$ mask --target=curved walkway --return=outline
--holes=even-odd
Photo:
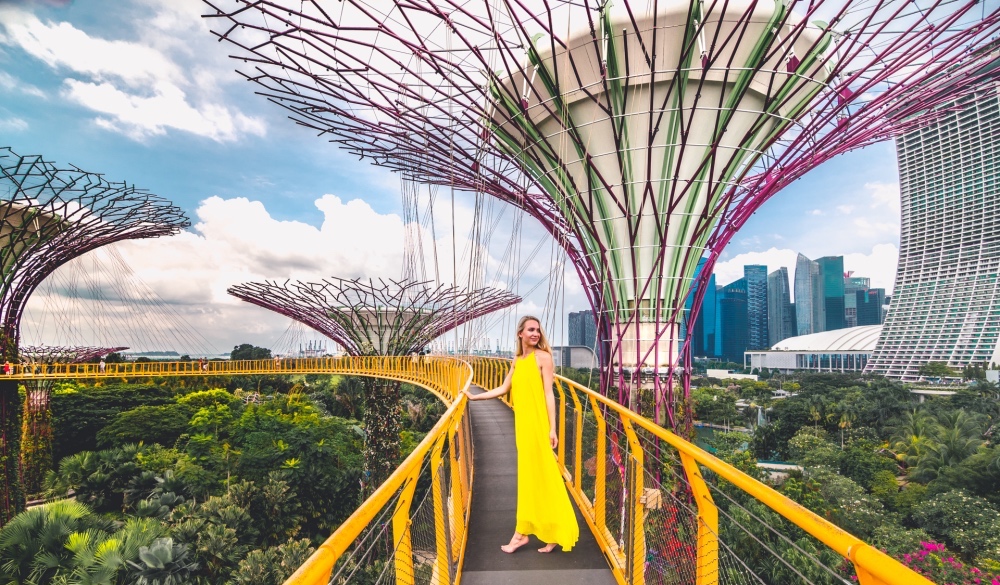
[[[515,520],[517,471],[512,409],[498,400],[469,402],[472,426],[475,477],[467,547],[461,582],[465,585],[523,585],[545,583],[553,584],[571,583],[575,585],[616,585],[616,580],[587,523],[577,509],[577,519],[580,526],[580,542],[571,552],[555,551],[549,554],[538,553],[536,549],[544,545],[532,536],[532,542],[512,554],[503,553],[499,547],[508,542],[513,532]],[[474,388],[474,394],[482,391]]]

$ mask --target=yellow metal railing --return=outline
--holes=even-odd
[[[386,582],[387,572],[398,585],[413,585],[417,583],[451,584],[459,582],[465,550],[473,474],[470,426],[463,391],[471,384],[472,370],[467,362],[451,358],[434,358],[418,361],[408,358],[341,358],[334,360],[297,360],[275,373],[293,373],[306,370],[330,373],[388,378],[420,385],[438,396],[449,406],[444,415],[399,467],[317,550],[285,583],[299,585],[364,582],[373,572],[379,576],[371,582]]]
[[[556,454],[569,489],[605,553],[619,584],[641,585],[648,583],[691,583],[709,585],[725,582],[817,582],[844,583],[849,577],[840,568],[821,563],[815,555],[797,545],[795,536],[778,534],[776,529],[739,505],[738,496],[764,505],[850,562],[861,585],[917,584],[932,585],[927,579],[759,481],[621,405],[558,375],[555,384],[558,409],[559,445]],[[724,537],[732,535],[752,548],[767,549],[768,539],[785,541],[802,553],[796,561],[779,558],[765,560],[781,569],[763,578],[739,556],[744,552],[760,555],[760,550],[746,551],[729,549]],[[469,358],[475,371],[474,384],[489,389],[500,385],[511,363],[505,359]],[[725,500],[717,506],[712,493]],[[757,520],[761,526],[747,528]],[[720,526],[720,513],[726,521]]]

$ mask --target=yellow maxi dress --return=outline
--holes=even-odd
[[[517,489],[516,531],[522,534],[533,534],[544,543],[555,543],[568,552],[576,543],[579,537],[579,528],[549,437],[550,426],[540,370],[533,353],[516,360],[512,380],[511,397],[515,418],[515,432],[518,476]]]

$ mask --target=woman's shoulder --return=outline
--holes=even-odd
[[[548,351],[537,349],[534,352],[536,359],[537,363],[552,363],[552,354]]]

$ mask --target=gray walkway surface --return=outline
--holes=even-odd
[[[586,522],[577,509],[577,516],[580,527],[580,542],[568,553],[558,548],[548,555],[536,552],[543,544],[535,538],[512,554],[505,553],[498,547],[509,542],[515,526],[517,468],[512,410],[498,400],[469,402],[475,448],[473,496],[467,548],[461,582],[465,585],[527,585],[532,584],[615,585],[616,581],[604,556]],[[474,394],[482,391],[475,387]]]

